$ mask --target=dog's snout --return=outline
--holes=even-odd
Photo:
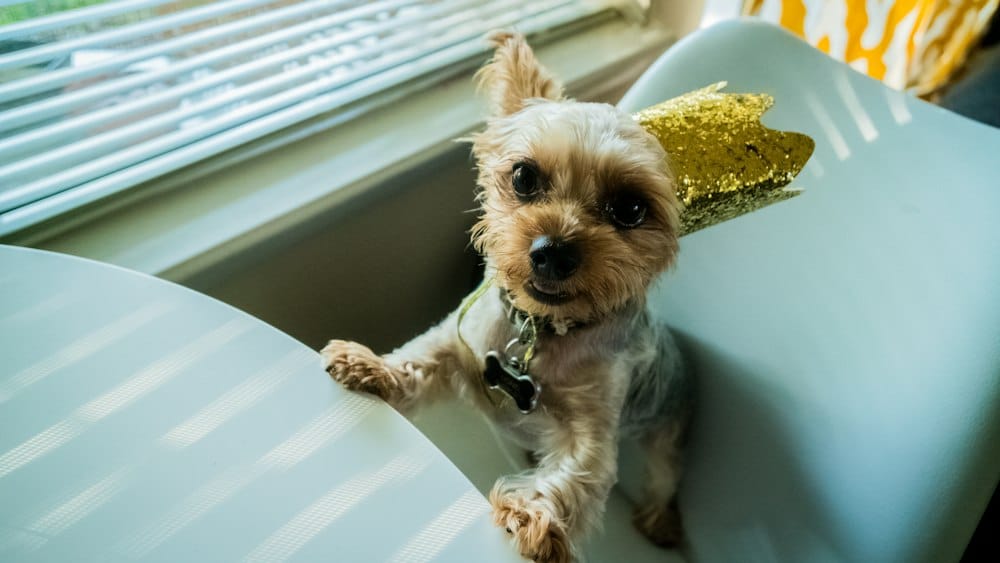
[[[540,236],[534,240],[529,251],[529,255],[534,273],[541,278],[555,281],[567,279],[576,271],[581,261],[581,253],[575,244],[544,236]]]

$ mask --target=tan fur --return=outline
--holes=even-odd
[[[521,36],[507,31],[498,31],[491,34],[489,39],[495,50],[494,58],[477,73],[476,79],[481,89],[486,90],[493,115],[509,115],[521,109],[526,101],[533,98],[544,98],[554,100],[562,98],[562,87],[537,60],[533,52]]]
[[[655,543],[664,546],[678,545],[683,539],[683,527],[680,514],[674,497],[680,476],[681,465],[679,444],[681,440],[682,429],[674,425],[653,430],[644,438],[644,445],[649,453],[644,478],[643,500],[638,506],[633,519],[635,526]]]
[[[664,154],[658,143],[626,115],[611,106],[563,100],[560,86],[538,63],[524,39],[512,33],[494,34],[495,56],[477,77],[494,105],[485,131],[474,137],[473,150],[479,165],[478,198],[483,210],[472,234],[474,244],[487,258],[487,273],[497,285],[472,304],[459,327],[457,312],[391,354],[380,357],[359,344],[334,339],[321,351],[331,377],[351,388],[375,393],[403,412],[440,397],[458,397],[472,402],[538,460],[533,471],[499,479],[490,495],[496,523],[509,532],[521,555],[539,561],[567,562],[576,558],[579,539],[600,525],[606,498],[617,478],[616,455],[619,423],[630,382],[656,355],[645,329],[645,293],[654,277],[672,264],[677,253],[678,205]],[[529,415],[521,414],[504,394],[486,388],[482,375],[486,352],[502,349],[517,333],[506,316],[500,293],[505,289],[516,308],[572,331],[541,335],[530,372],[543,388],[539,407]],[[673,497],[679,472],[679,425],[648,431],[647,446],[652,455],[646,503],[636,513],[636,526],[656,542],[673,543],[680,539],[680,523]],[[557,285],[573,299],[557,306],[536,301],[524,289],[534,276],[528,254],[533,240],[543,235],[573,241],[584,257],[577,272]],[[620,229],[609,221],[605,205],[619,193],[641,194],[648,206],[647,220],[635,229]],[[511,190],[513,165],[530,160],[543,175],[544,193],[528,204]]]

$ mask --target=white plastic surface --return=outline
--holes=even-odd
[[[93,262],[45,252],[0,246],[0,561],[34,562],[135,561],[403,561],[519,561],[503,532],[491,523],[488,502],[450,462],[397,412],[376,399],[342,390],[323,371],[317,354],[269,326],[212,299],[164,281]]]
[[[794,184],[807,190],[801,196],[683,238],[679,262],[653,295],[652,305],[681,334],[699,378],[699,408],[680,502],[697,562],[957,561],[1000,474],[1000,132],[891,90],[835,61],[777,28],[761,23],[728,22],[695,34],[671,48],[628,93],[620,105],[631,111],[718,81],[729,81],[728,92],[771,92],[777,103],[763,121],[771,127],[806,132],[816,140],[816,153]],[[626,454],[624,474],[634,475],[635,454]],[[626,477],[625,488],[634,494],[638,483]]]

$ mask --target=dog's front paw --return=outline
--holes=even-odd
[[[555,563],[568,563],[572,561],[572,549],[568,535],[562,523],[554,512],[551,504],[536,494],[534,499],[527,497],[520,491],[502,491],[498,485],[490,494],[490,502],[493,508],[494,522],[511,534],[521,555],[536,562]]]
[[[339,340],[331,340],[321,351],[324,367],[333,379],[350,389],[374,394],[386,400],[393,398],[398,390],[399,384],[382,358],[363,345],[354,342]]]
[[[680,513],[675,502],[671,502],[665,506],[647,505],[637,507],[633,515],[633,523],[639,531],[654,543],[662,547],[677,547],[684,541],[684,532]]]

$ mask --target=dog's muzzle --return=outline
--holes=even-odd
[[[551,281],[561,281],[569,278],[578,268],[582,259],[579,249],[575,244],[546,236],[540,236],[534,240],[530,248],[529,252],[533,273],[540,279]]]

